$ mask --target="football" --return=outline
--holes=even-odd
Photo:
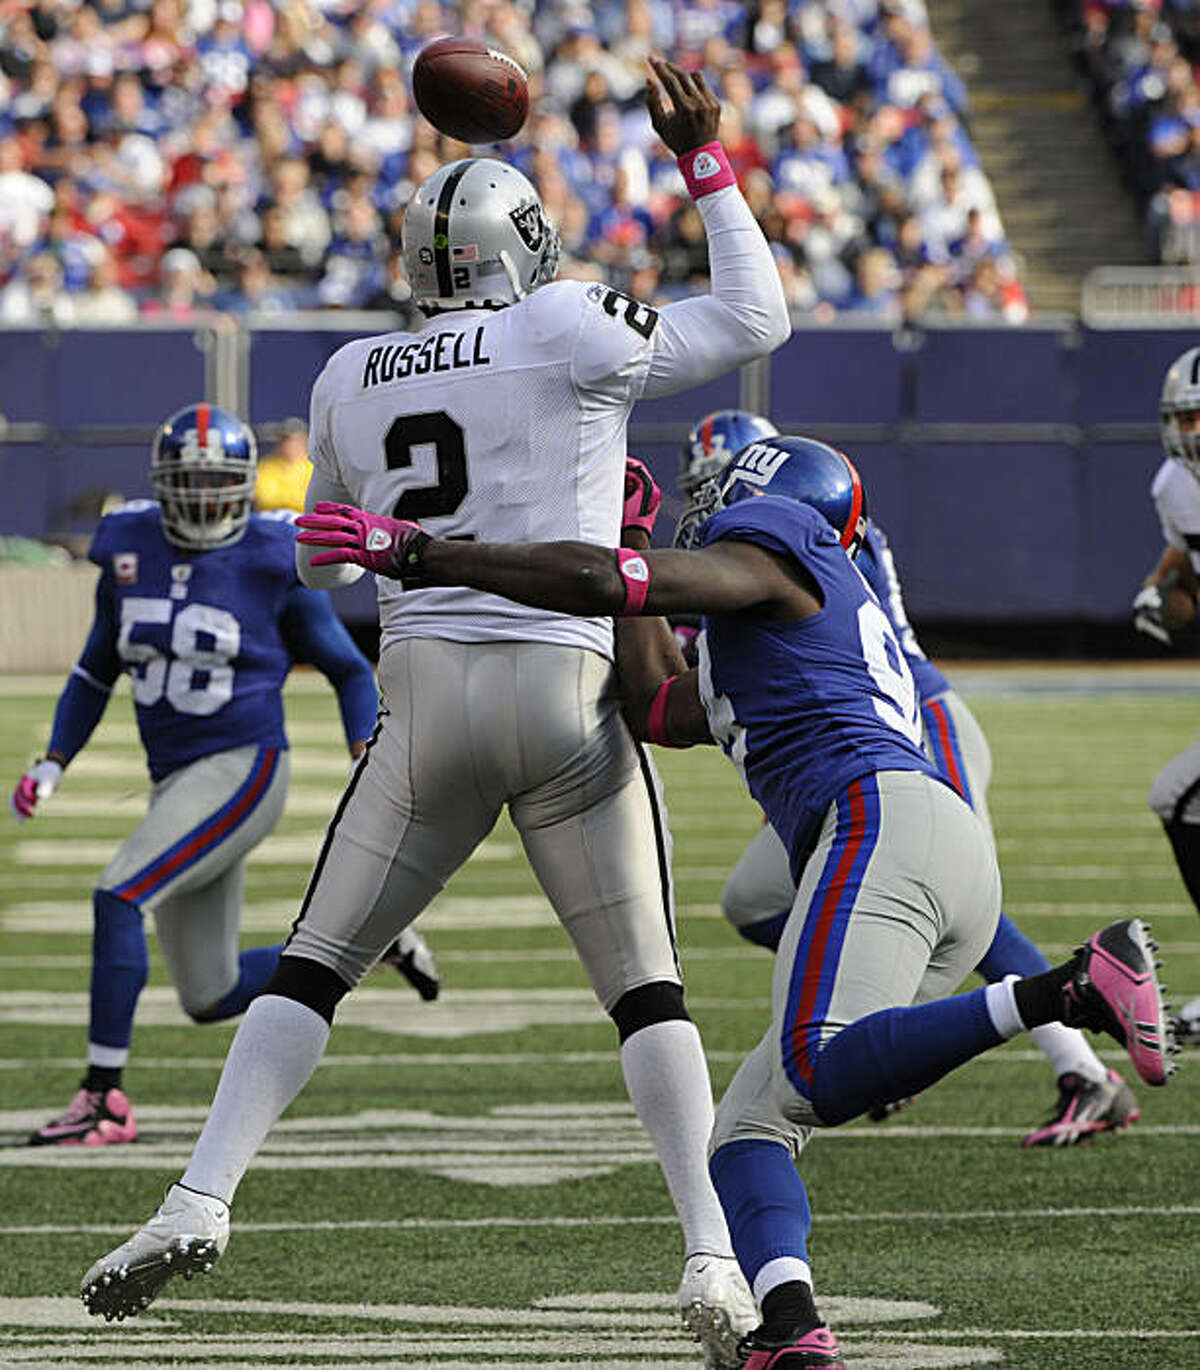
[[[1164,593],[1163,622],[1168,631],[1175,632],[1193,623],[1197,614],[1197,603],[1191,594],[1180,586],[1173,586]]]
[[[442,133],[469,144],[492,143],[513,137],[524,124],[529,108],[528,78],[519,64],[505,53],[481,41],[465,37],[441,37],[426,45],[418,54],[411,74],[414,99],[422,115]]]

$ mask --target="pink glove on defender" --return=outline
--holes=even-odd
[[[322,501],[317,504],[313,512],[300,515],[298,542],[334,549],[314,555],[311,559],[312,566],[332,564],[355,564],[375,573],[406,582],[420,580],[420,553],[431,538],[417,523],[374,514],[351,506]]]

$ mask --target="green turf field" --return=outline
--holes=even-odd
[[[190,1025],[177,1006],[156,952],[125,1081],[143,1126],[138,1144],[89,1152],[24,1148],[25,1134],[67,1103],[82,1070],[93,877],[140,814],[146,777],[124,694],[41,818],[0,827],[0,1366],[170,1366],[637,1367],[701,1367],[671,1311],[683,1254],[663,1183],[624,1095],[612,1028],[595,1007],[572,953],[530,877],[511,828],[500,827],[422,921],[446,977],[442,1000],[425,1006],[393,972],[377,971],[344,1005],[324,1065],[273,1136],[238,1193],[230,1251],[207,1279],[169,1291],[140,1320],[106,1327],[85,1317],[76,1293],[84,1269],[148,1216],[189,1153],[233,1029]],[[1053,1104],[1053,1079],[1025,1039],[968,1066],[884,1125],[856,1124],[817,1138],[802,1161],[816,1211],[812,1249],[820,1302],[855,1370],[1001,1365],[1012,1370],[1193,1370],[1200,1365],[1200,1052],[1164,1091],[1138,1087],[1143,1117],[1129,1132],[1064,1152],[1022,1151],[1017,1141]],[[1191,676],[1146,671],[955,673],[994,746],[996,769],[991,794],[1009,910],[1053,957],[1099,924],[1136,909],[1150,918],[1175,996],[1200,992],[1200,927],[1143,796],[1156,769],[1194,735],[1200,712]],[[691,1008],[706,1039],[718,1091],[765,1026],[769,962],[723,924],[715,902],[724,876],[758,823],[730,765],[714,752],[659,753],[675,830],[681,940]],[[317,679],[300,677],[288,694],[295,760],[288,815],[249,868],[245,939],[267,944],[286,929],[346,768],[333,699]],[[0,776],[8,788],[45,739],[58,681],[0,677]],[[1124,1071],[1121,1052],[1105,1041],[1101,1055]]]

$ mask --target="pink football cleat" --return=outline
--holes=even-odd
[[[785,1344],[766,1338],[761,1329],[748,1335],[738,1349],[746,1357],[740,1370],[846,1370],[846,1363],[843,1359],[833,1332],[824,1324],[790,1337]]]
[[[1063,1022],[1069,1026],[1107,1032],[1126,1048],[1137,1072],[1148,1085],[1162,1086],[1175,1068],[1173,1056],[1177,1050],[1156,975],[1155,943],[1149,939],[1147,925],[1137,918],[1118,921],[1093,934],[1078,951],[1074,972],[1064,987]]]
[[[1070,1071],[1058,1078],[1059,1097],[1051,1117],[1024,1137],[1022,1143],[1024,1147],[1066,1146],[1079,1144],[1102,1132],[1124,1129],[1141,1117],[1134,1095],[1116,1071],[1109,1069],[1104,1081],[1096,1082]]]
[[[49,1122],[30,1136],[28,1144],[32,1146],[59,1145],[99,1146],[134,1142],[138,1134],[136,1118],[128,1099],[121,1090],[114,1088],[103,1091],[91,1090],[81,1087],[74,1096],[65,1114]]]

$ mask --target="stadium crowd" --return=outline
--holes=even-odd
[[[1130,189],[1145,207],[1150,256],[1161,263],[1200,263],[1200,87],[1195,76],[1200,50],[1200,4],[1195,0],[1059,0],[1060,9],[1073,39],[1077,63],[1091,85],[1096,107]]]
[[[0,0],[0,322],[109,324],[143,317],[185,321],[207,310],[268,313],[306,308],[407,309],[408,291],[398,253],[401,221],[413,186],[468,148],[439,135],[412,107],[407,75],[418,48],[441,31],[481,35],[518,59],[530,74],[534,113],[518,139],[500,149],[533,179],[564,238],[563,274],[601,279],[652,302],[689,293],[707,281],[707,252],[699,220],[670,157],[653,134],[641,97],[646,53],[660,49],[705,72],[724,103],[722,134],[747,197],[772,246],[794,315],[823,319],[845,311],[895,323],[933,311],[1020,323],[1029,311],[993,196],[967,133],[967,90],[937,50],[920,0],[592,0],[459,0]]]

